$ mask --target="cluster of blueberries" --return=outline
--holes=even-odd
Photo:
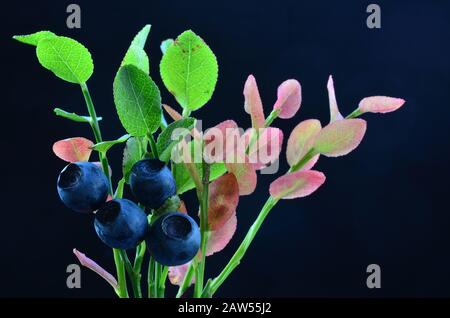
[[[189,215],[176,211],[163,213],[152,218],[150,225],[145,211],[132,201],[125,199],[114,199],[107,202],[108,192],[108,180],[104,173],[96,164],[89,162],[75,162],[68,165],[61,171],[57,183],[57,189],[62,202],[69,208],[75,211],[85,213],[93,213],[95,217],[94,226],[98,236],[108,247],[126,249],[134,248],[145,239],[150,253],[160,265],[175,266],[187,263],[196,255],[200,245],[200,232],[197,224]],[[157,159],[145,159],[138,162],[133,166],[130,176],[130,185],[132,192],[138,201],[148,209],[158,209],[170,198],[176,194],[175,181],[171,172],[165,164]]]

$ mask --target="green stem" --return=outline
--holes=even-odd
[[[158,297],[160,298],[164,298],[165,294],[165,289],[166,281],[168,273],[169,267],[167,266],[163,266],[162,269],[159,282],[158,291]]]
[[[208,211],[209,189],[209,183],[210,167],[207,163],[203,161],[202,164],[202,170],[203,174],[202,179],[202,190],[199,194],[200,208],[200,222],[201,242],[200,249],[201,253],[200,258],[197,262],[196,271],[196,281],[194,289],[194,297],[197,298],[201,297],[204,285],[205,262],[206,260],[206,248],[209,237],[208,234]]]
[[[101,132],[99,125],[98,120],[93,102],[86,83],[80,84],[81,88],[86,104],[89,114],[91,118],[90,124],[92,128],[96,143],[103,142]],[[101,153],[99,153],[99,158],[101,162],[103,170],[109,182],[109,192],[112,196],[113,192],[111,178],[109,171],[109,166],[107,157]]]
[[[157,149],[156,142],[152,134],[150,133],[146,135],[150,143],[150,146],[153,158],[157,158],[159,157]]]
[[[137,276],[140,274],[135,272],[133,266],[132,266],[127,254],[125,250],[121,249],[120,250],[120,254],[125,265],[125,268],[131,281],[133,292],[135,298],[142,298],[142,295],[140,285],[139,286],[138,281]]]
[[[264,221],[273,207],[277,204],[280,199],[269,196],[269,197],[261,210],[257,218],[247,233],[244,239],[228,263],[219,275],[205,286],[202,295],[204,297],[211,297],[239,264],[249,247]],[[289,169],[288,173],[294,172],[300,169],[316,154],[313,148],[307,154],[300,159],[298,163],[293,166]]]
[[[195,270],[194,267],[193,262],[191,262],[190,266],[189,266],[182,283],[180,286],[176,296],[176,298],[178,298],[182,297],[185,292],[189,287],[191,284],[192,278]]]
[[[154,278],[155,268],[156,263],[153,257],[151,255],[150,257],[148,269],[148,275],[147,279],[148,285],[148,298],[154,298],[158,296],[154,294],[155,287],[155,282]]]
[[[265,127],[269,127],[272,123],[278,116],[281,110],[279,109],[274,109],[269,115],[266,120],[265,123]]]
[[[247,233],[247,234],[235,253],[221,273],[213,280],[209,286],[208,291],[203,292],[207,295],[212,296],[228,277],[232,272],[240,263],[242,259],[254,238],[269,213],[279,200],[274,198],[270,196],[263,207],[257,218]]]
[[[346,117],[346,119],[350,119],[358,117],[361,115],[362,115],[362,113],[359,109],[358,107],[357,109],[356,109],[350,114]]]
[[[94,136],[96,143],[103,142],[101,132],[98,121],[99,121],[98,117],[97,117],[94,105],[86,83],[79,84],[80,85],[86,104],[90,118],[90,124],[93,131]],[[116,249],[113,249],[114,260],[115,262],[118,279],[118,293],[119,297],[124,298],[129,297],[127,287],[125,274],[124,265],[123,261],[120,255],[120,251]],[[113,195],[112,183],[111,178],[109,171],[109,165],[107,157],[101,153],[99,153],[99,158],[101,162],[103,171],[107,177],[108,183],[109,193]]]
[[[121,253],[119,249],[113,249],[114,258],[116,266],[117,275],[118,277],[118,294],[120,298],[127,298],[129,297],[127,289],[126,281],[124,264],[122,260]]]
[[[159,289],[161,270],[161,264],[155,261],[154,279],[154,291],[153,291],[156,298],[159,298]]]

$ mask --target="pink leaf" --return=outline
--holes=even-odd
[[[311,194],[315,191],[324,183],[326,178],[324,174],[318,171],[312,170],[306,171],[299,171],[284,175],[278,178],[270,184],[270,192],[271,196],[277,199],[291,199],[303,197],[307,196]]]
[[[265,118],[264,116],[262,102],[259,93],[256,81],[253,75],[249,75],[246,81],[244,88],[243,95],[244,93],[245,102],[244,106],[247,113],[251,115],[252,127],[257,128],[264,127],[265,123]]]
[[[269,127],[264,129],[259,129],[259,136],[258,140],[252,138],[256,133],[255,129],[250,129],[242,136],[241,141],[245,144],[245,148],[249,147],[248,155],[250,162],[254,164],[255,169],[259,169],[263,168],[268,164],[275,162],[279,157],[282,148],[283,136],[283,132],[278,128],[273,127]],[[249,145],[252,141],[253,139],[253,144]]]
[[[209,231],[209,238],[206,249],[206,256],[209,256],[224,249],[230,241],[234,234],[236,230],[237,224],[237,218],[235,214],[230,217],[230,218],[222,227],[214,231]]]
[[[216,230],[221,228],[230,218],[230,217],[236,213],[236,209],[239,201],[239,187],[236,178],[233,174],[227,173],[211,183],[209,187],[209,198],[208,221],[210,230]]]
[[[162,105],[162,106],[169,115],[174,121],[177,121],[183,118],[181,114],[171,107],[167,105],[163,104]]]
[[[227,157],[227,153],[235,153],[237,144],[240,139],[240,132],[237,125],[235,121],[231,120],[226,120],[207,130],[204,135],[203,139],[205,143],[205,151],[206,157],[211,158],[215,158],[218,160],[211,160],[217,162],[224,162]]]
[[[343,119],[329,124],[322,129],[315,138],[314,147],[315,151],[328,157],[336,157],[348,154],[358,146],[364,136],[366,129],[366,122],[361,119]]]
[[[239,163],[225,163],[227,168],[228,172],[232,173],[236,177],[239,187],[239,193],[241,196],[246,195],[253,193],[256,187],[257,181],[257,177],[255,169],[253,165],[245,158],[245,162]]]
[[[57,157],[65,161],[69,162],[88,161],[92,150],[93,142],[88,139],[81,137],[75,137],[58,141],[53,144],[53,151]]]
[[[305,156],[308,151],[312,148],[314,139],[321,130],[321,125],[319,120],[314,119],[310,119],[301,122],[293,129],[290,135],[287,143],[287,147],[286,154],[287,160],[290,166],[294,166],[298,162]],[[318,159],[318,154],[305,165],[304,170],[308,170],[307,167],[312,168],[312,167]]]
[[[330,117],[330,122],[334,122],[334,121],[343,119],[344,118],[339,111],[336,99],[334,85],[333,79],[331,75],[330,74],[329,79],[327,85],[328,95],[329,99]]]
[[[278,87],[277,94],[277,100],[274,105],[274,110],[279,109],[280,111],[278,117],[285,119],[292,118],[296,114],[299,109],[301,105],[302,98],[301,89],[301,85],[297,80],[291,79],[285,81]]]
[[[117,281],[114,277],[113,275],[112,275],[100,266],[94,261],[86,256],[86,255],[80,252],[76,249],[73,249],[73,252],[78,259],[81,265],[86,267],[90,269],[99,275],[103,278],[115,289],[117,289],[118,285]]]
[[[404,105],[405,99],[382,96],[373,96],[371,97],[367,97],[361,100],[359,104],[359,109],[361,113],[369,112],[376,113],[385,113],[392,112],[398,109]]]
[[[169,267],[168,276],[170,281],[173,285],[177,285],[180,286],[183,282],[191,262],[182,265]],[[189,286],[193,284],[195,281],[195,276],[193,275],[190,284],[189,282]]]

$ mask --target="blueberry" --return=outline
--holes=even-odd
[[[157,262],[164,265],[171,266],[176,266],[184,264],[194,258],[198,251],[200,246],[200,231],[198,225],[189,215],[178,212],[171,212],[161,216],[151,224],[146,240],[148,249]]]
[[[147,217],[143,210],[138,207],[134,202],[126,199],[115,199],[105,203],[96,213],[94,224],[96,232],[99,237],[108,247],[126,249],[134,248],[144,239],[148,229],[148,224]]]
[[[108,182],[107,178],[101,170],[96,164],[88,162],[74,162],[76,163],[71,163],[64,168],[59,175],[57,182],[57,191],[63,203],[69,208],[78,212],[88,213],[97,210],[106,201],[108,193]]]
[[[155,209],[161,207],[168,198],[176,194],[176,188],[175,181],[171,172],[164,162],[162,162],[157,159],[145,159],[136,163],[131,170],[130,179],[130,184],[132,192],[139,202],[150,208]]]

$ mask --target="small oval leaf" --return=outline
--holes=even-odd
[[[93,72],[94,67],[91,55],[87,48],[80,43],[70,38],[66,37],[57,36],[55,37],[48,37],[39,41],[37,47],[37,56],[39,61],[42,66],[51,71],[58,77],[68,82],[80,84],[84,83],[89,79]]]
[[[194,126],[195,122],[195,118],[183,118],[168,125],[166,129],[158,136],[157,143],[157,149],[160,161],[168,162],[171,156],[171,152],[173,147],[183,138],[190,133],[190,131]]]
[[[206,256],[209,256],[217,252],[221,251],[227,246],[234,234],[236,230],[237,226],[237,218],[234,213],[225,224],[220,228],[214,231],[209,231],[209,239],[207,243],[206,250]]]
[[[273,110],[279,110],[280,112],[278,116],[283,119],[288,119],[293,117],[297,113],[300,108],[302,99],[301,90],[301,86],[299,82],[294,79],[284,81],[278,88],[277,93],[277,100],[274,105]]]
[[[404,99],[384,96],[373,96],[371,97],[367,97],[361,100],[358,108],[361,113],[369,112],[374,113],[385,113],[392,112],[398,109],[404,105],[405,101]]]
[[[248,195],[254,192],[257,182],[257,177],[255,167],[249,161],[247,157],[244,163],[227,163],[225,164],[227,168],[228,172],[232,173],[236,177],[239,187],[239,193],[241,196]]]
[[[307,196],[311,194],[315,191],[324,183],[326,178],[324,174],[318,171],[312,170],[305,171],[299,171],[287,174],[280,177],[271,183],[270,188],[270,195],[276,199],[291,199],[303,197]]]
[[[361,119],[343,119],[329,124],[322,129],[317,135],[313,146],[316,152],[324,155],[328,157],[336,157],[348,154],[358,146],[364,136],[366,129],[366,122]]]
[[[237,180],[233,174],[228,173],[213,181],[209,186],[209,199],[208,218],[209,230],[213,231],[221,228],[228,221],[230,217],[236,213],[236,209],[239,201],[239,188]]]
[[[160,64],[160,72],[164,84],[169,91],[183,108],[193,111],[201,107],[209,101],[214,91],[218,76],[218,66],[216,58],[213,52],[203,40],[192,31],[189,30],[184,32],[175,40],[173,44],[167,47]]]
[[[262,103],[258,89],[256,81],[253,75],[249,75],[245,83],[243,92],[245,100],[244,107],[246,112],[251,115],[252,127],[257,129],[264,127],[265,123],[265,118],[264,116]]]
[[[52,149],[56,156],[65,161],[69,162],[88,161],[92,151],[93,142],[88,139],[81,137],[75,137],[58,141],[54,143]]]
[[[122,124],[129,134],[136,136],[144,136],[148,133],[153,133],[159,128],[162,116],[161,103],[161,96],[158,88],[151,78],[145,72],[133,65],[125,65],[120,68],[115,78],[113,87],[114,93],[114,99],[118,115]]]
[[[316,135],[320,132],[321,128],[321,124],[319,120],[315,119],[311,119],[300,122],[293,130],[290,135],[287,143],[287,147],[286,154],[287,160],[290,166],[293,166],[302,159],[305,154],[310,150],[313,145],[313,140]],[[317,161],[318,157],[317,158],[315,161]],[[312,160],[308,161],[311,162]]]
[[[113,146],[117,144],[126,142],[131,136],[128,134],[126,134],[115,140],[108,141],[104,141],[96,144],[92,146],[92,149],[97,151],[105,153],[106,152]]]

